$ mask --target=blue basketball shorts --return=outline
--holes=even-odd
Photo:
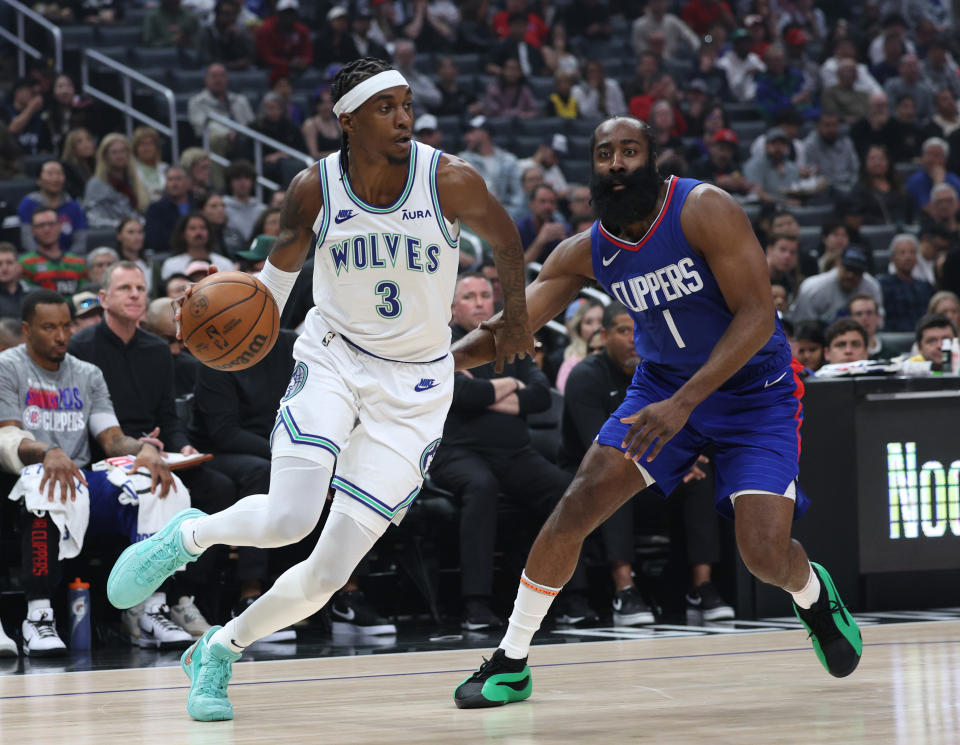
[[[668,441],[653,462],[646,462],[646,452],[639,462],[655,481],[651,488],[662,497],[668,496],[680,483],[705,447],[712,443],[715,448],[715,507],[720,514],[733,519],[732,494],[763,492],[796,496],[795,517],[799,517],[807,508],[810,500],[796,486],[801,437],[803,383],[797,375],[802,367],[794,360],[790,365],[737,389],[716,391],[695,408],[684,427]],[[679,386],[656,376],[642,365],[635,374],[623,402],[601,428],[596,441],[623,451],[621,444],[630,427],[619,419],[632,415],[650,404],[665,400],[675,393]]]

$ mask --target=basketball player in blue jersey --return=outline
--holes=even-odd
[[[399,522],[417,494],[440,440],[453,389],[450,317],[459,257],[458,240],[461,220],[491,244],[504,291],[504,319],[495,329],[497,367],[534,348],[525,304],[522,244],[513,222],[469,164],[411,139],[413,112],[409,85],[400,73],[379,60],[365,58],[344,66],[334,81],[331,94],[343,133],[343,148],[296,176],[286,194],[278,239],[259,277],[270,290],[281,311],[309,251],[315,246],[314,303],[293,352],[297,362],[271,437],[272,465],[269,494],[249,496],[214,516],[190,509],[179,514],[151,540],[137,544],[120,556],[108,580],[108,598],[121,609],[138,603],[177,568],[214,544],[268,548],[298,542],[318,523],[330,484],[336,492],[318,544],[308,559],[284,573],[267,593],[223,627],[215,626],[185,652],[181,664],[191,683],[186,709],[195,719],[209,721],[234,717],[226,692],[233,664],[249,644],[320,610],[392,522]]]
[[[807,506],[797,487],[803,385],[772,303],[766,261],[744,211],[723,190],[692,180],[658,175],[653,136],[645,123],[629,117],[615,117],[600,124],[592,136],[592,196],[599,219],[591,229],[561,242],[545,263],[539,277],[527,289],[528,311],[536,330],[567,306],[586,282],[594,277],[630,311],[635,323],[635,345],[642,362],[619,409],[606,421],[565,495],[543,527],[529,554],[505,637],[492,657],[455,689],[455,704],[461,708],[489,707],[529,698],[533,685],[526,661],[531,641],[551,603],[573,572],[584,539],[635,493],[647,488],[668,496],[710,441],[716,446],[716,508],[735,521],[740,556],[756,578],[789,591],[821,664],[835,677],[850,675],[859,663],[862,644],[858,627],[844,606],[828,572],[809,561],[801,545],[791,538],[791,523]],[[453,345],[457,369],[469,368],[494,358],[496,317]]]

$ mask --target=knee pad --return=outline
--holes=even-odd
[[[276,545],[287,545],[301,540],[311,532],[318,522],[326,500],[331,474],[328,469],[312,461],[293,457],[278,457],[273,464],[264,532],[280,542]]]

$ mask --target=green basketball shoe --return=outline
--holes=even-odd
[[[486,660],[473,675],[459,684],[454,693],[455,704],[459,708],[487,708],[527,699],[532,694],[532,676],[525,659],[515,660],[507,658],[503,649],[497,649],[490,659]]]
[[[162,583],[184,564],[197,560],[200,555],[193,555],[184,548],[180,528],[185,520],[207,516],[199,509],[187,509],[176,513],[161,530],[149,538],[129,546],[123,551],[111,571],[108,579],[107,590],[108,599],[117,608],[123,610],[139,604],[152,595]]]
[[[233,708],[227,696],[227,687],[232,675],[232,663],[240,659],[241,655],[220,644],[210,642],[211,636],[222,627],[213,626],[181,656],[181,666],[191,682],[187,703],[187,710],[191,717],[199,721],[217,721],[233,719],[234,715]]]
[[[857,623],[845,607],[830,575],[820,564],[810,562],[822,584],[819,599],[808,609],[803,609],[794,604],[795,613],[808,632],[816,655],[826,670],[835,677],[844,677],[851,674],[859,664],[862,650],[862,638]]]

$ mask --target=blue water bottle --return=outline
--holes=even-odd
[[[70,611],[70,650],[89,650],[91,646],[91,627],[89,583],[83,582],[77,577],[69,586],[69,591],[68,595]]]

